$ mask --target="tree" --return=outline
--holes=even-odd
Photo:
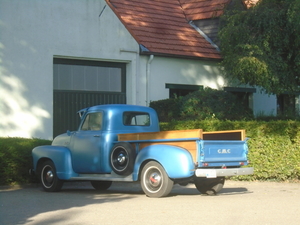
[[[280,94],[287,93],[292,94],[300,90],[300,18],[299,14],[300,10],[300,0],[261,0],[253,7],[247,10],[237,10],[236,8],[226,9],[222,17],[222,21],[219,33],[219,37],[221,44],[221,52],[223,59],[221,65],[227,78],[238,80],[242,83],[254,86],[260,86],[264,88],[266,93],[273,94]]]

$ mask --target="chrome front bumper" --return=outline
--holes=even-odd
[[[254,168],[252,167],[248,167],[244,168],[238,168],[220,169],[196,169],[195,173],[196,177],[203,177],[212,178],[229,176],[248,175],[253,174],[254,172]]]

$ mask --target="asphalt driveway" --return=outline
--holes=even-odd
[[[89,183],[66,183],[60,193],[46,193],[38,186],[16,187],[12,188],[0,187],[0,225],[7,225],[25,224],[32,225],[55,224],[85,225],[92,224],[206,224],[220,224],[224,225],[241,224],[291,224],[300,224],[300,183],[247,182],[226,181],[224,188],[217,196],[203,196],[191,185],[183,187],[175,185],[169,197],[156,199],[146,197],[143,193],[139,183],[114,183],[110,189],[104,192],[95,191]]]

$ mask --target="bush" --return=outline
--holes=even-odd
[[[238,120],[243,119],[247,119],[251,118],[252,112],[249,108],[245,107],[237,98],[234,94],[227,92],[213,89],[209,88],[204,88],[206,89],[193,92],[185,96],[181,99],[180,108],[180,115],[182,120],[189,119],[196,119],[201,120],[209,118],[226,119],[232,120],[233,119]]]
[[[228,119],[230,120],[253,119],[253,112],[246,106],[241,103],[234,94],[227,92],[213,89],[209,88],[204,88],[206,89],[193,92],[183,97],[172,99],[168,99],[152,102],[151,101],[150,107],[154,108],[157,112],[161,122],[169,122],[173,120],[201,120],[215,118],[224,120]]]
[[[42,145],[48,145],[52,143],[48,140],[37,139],[15,138],[4,138],[0,137],[0,185],[18,184],[38,182],[35,177],[29,175],[29,171],[33,166],[31,152],[34,147]]]
[[[173,120],[179,119],[180,110],[179,112],[178,108],[179,110],[180,99],[178,98],[172,98],[170,99],[165,99],[157,101],[154,101],[150,102],[150,107],[155,109],[159,118],[159,121],[163,122],[167,122]]]
[[[294,143],[286,136],[274,136],[272,137],[269,136],[265,137],[258,137],[254,139],[249,139],[249,148],[250,150],[249,159],[251,163],[255,168],[255,172],[252,176],[239,177],[234,178],[240,180],[273,180],[277,181],[298,180],[300,179],[300,166],[299,162],[300,158],[300,148],[299,143]]]

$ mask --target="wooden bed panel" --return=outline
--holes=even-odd
[[[166,131],[154,132],[134,133],[122,134],[118,134],[118,141],[125,141],[140,140],[144,140],[163,139],[171,139],[190,138],[201,138],[202,140],[202,129],[193,129],[191,130],[178,130]]]

